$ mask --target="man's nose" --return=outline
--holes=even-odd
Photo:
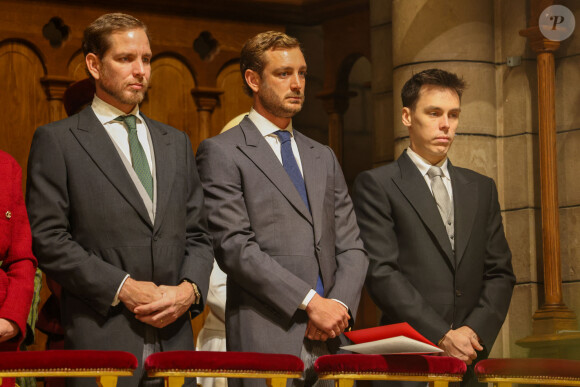
[[[134,75],[138,75],[140,76],[144,75],[145,71],[145,66],[142,60],[135,60],[133,64],[133,71]]]
[[[300,74],[296,74],[292,76],[291,87],[292,90],[300,90],[303,88],[303,84],[304,82]]]
[[[447,115],[443,114],[440,119],[440,121],[439,125],[441,129],[447,129],[450,127],[449,122],[449,118]]]

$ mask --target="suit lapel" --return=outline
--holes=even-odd
[[[470,237],[473,226],[478,205],[478,198],[477,183],[470,181],[461,173],[461,170],[454,168],[449,161],[448,166],[451,178],[453,191],[453,199],[455,211],[455,245],[456,265],[458,267],[464,253]]]
[[[146,208],[122,161],[118,152],[103,126],[95,115],[91,107],[88,107],[79,113],[79,122],[77,128],[71,128],[71,132],[77,139],[87,153],[111,183],[137,212],[142,219],[151,226],[151,222]]]
[[[323,206],[326,187],[326,165],[321,163],[320,155],[316,150],[313,144],[308,141],[302,134],[294,130],[295,139],[299,150],[301,162],[303,167],[304,176],[314,227],[315,241],[319,243],[322,233],[322,226]]]
[[[397,160],[402,176],[393,178],[394,182],[413,207],[418,215],[434,236],[452,266],[455,267],[455,260],[452,248],[445,227],[443,223],[435,201],[424,179],[405,151]]]
[[[246,143],[237,146],[267,177],[281,193],[302,216],[312,223],[312,217],[301,197],[284,168],[272,150],[270,146],[249,118],[245,117],[239,125],[245,137]]]
[[[140,113],[147,125],[150,134],[155,156],[155,165],[157,189],[157,194],[154,229],[158,229],[162,223],[163,217],[167,206],[175,175],[176,165],[175,156],[175,152],[171,151],[171,142],[166,130],[163,126]]]

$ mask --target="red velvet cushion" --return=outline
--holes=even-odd
[[[263,371],[270,372],[274,371],[283,372],[302,372],[304,368],[303,362],[296,356],[284,354],[271,354],[247,352],[223,352],[201,351],[171,351],[169,352],[161,352],[150,355],[145,362],[145,369],[158,371],[167,370],[194,370],[219,371],[217,370],[248,371],[256,372]]]
[[[135,356],[131,353],[120,351],[69,350],[50,350],[46,351],[12,352],[0,352],[0,370],[42,370],[66,368],[71,370],[84,369],[136,369],[138,364]]]
[[[546,377],[561,378],[580,379],[580,361],[555,359],[487,359],[478,362],[475,368],[475,372],[477,376],[498,376],[521,377]]]
[[[327,355],[319,357],[314,364],[315,371],[320,374],[333,373],[379,373],[402,374],[430,374],[461,375],[465,373],[466,369],[465,363],[455,358],[439,356],[419,355],[376,355],[354,354],[341,354],[339,355]]]

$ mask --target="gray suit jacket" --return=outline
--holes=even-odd
[[[369,254],[369,270],[366,284],[372,298],[383,312],[382,323],[387,324],[406,321],[432,342],[437,343],[451,327],[470,326],[479,336],[489,351],[504,321],[509,305],[515,280],[511,263],[511,255],[504,233],[494,180],[469,170],[448,165],[452,183],[455,218],[455,254],[453,251],[435,201],[423,177],[405,152],[395,163],[361,173],[356,179],[353,198],[362,237]]]
[[[127,350],[133,353],[141,360],[143,349],[144,327],[122,303],[112,308],[112,302],[121,282],[128,272],[134,280],[151,281],[159,285],[178,285],[184,278],[197,283],[204,298],[207,292],[213,257],[203,206],[203,194],[189,140],[183,132],[144,117],[149,130],[156,157],[157,211],[154,224],[113,143],[89,106],[70,118],[38,128],[34,135],[28,164],[27,203],[33,236],[33,247],[41,269],[63,286],[62,315],[66,335],[65,346],[71,349]],[[163,350],[194,349],[189,313],[185,313],[178,321],[158,331]],[[136,385],[136,380],[121,378],[118,383]],[[198,312],[204,307],[200,304],[194,312]]]
[[[214,250],[219,265],[228,276],[226,312],[227,347],[231,350],[253,351],[300,355],[307,319],[307,312],[297,309],[309,290],[315,288],[319,267],[324,284],[326,297],[339,299],[347,305],[355,316],[367,266],[367,258],[362,245],[351,202],[340,167],[330,148],[315,142],[294,130],[294,135],[300,154],[312,215],[308,210],[276,155],[250,119],[246,117],[239,125],[218,136],[205,140],[198,149],[197,158],[201,181],[205,191],[209,226],[214,238]]]

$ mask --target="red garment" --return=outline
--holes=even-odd
[[[32,253],[31,234],[28,218],[23,198],[21,186],[22,179],[20,166],[11,156],[4,152],[0,151],[0,259],[2,263],[0,267],[0,318],[10,320],[17,324],[21,332],[13,339],[0,343],[0,351],[13,350],[17,349],[26,332],[26,324],[34,289],[34,278],[37,262]]]

